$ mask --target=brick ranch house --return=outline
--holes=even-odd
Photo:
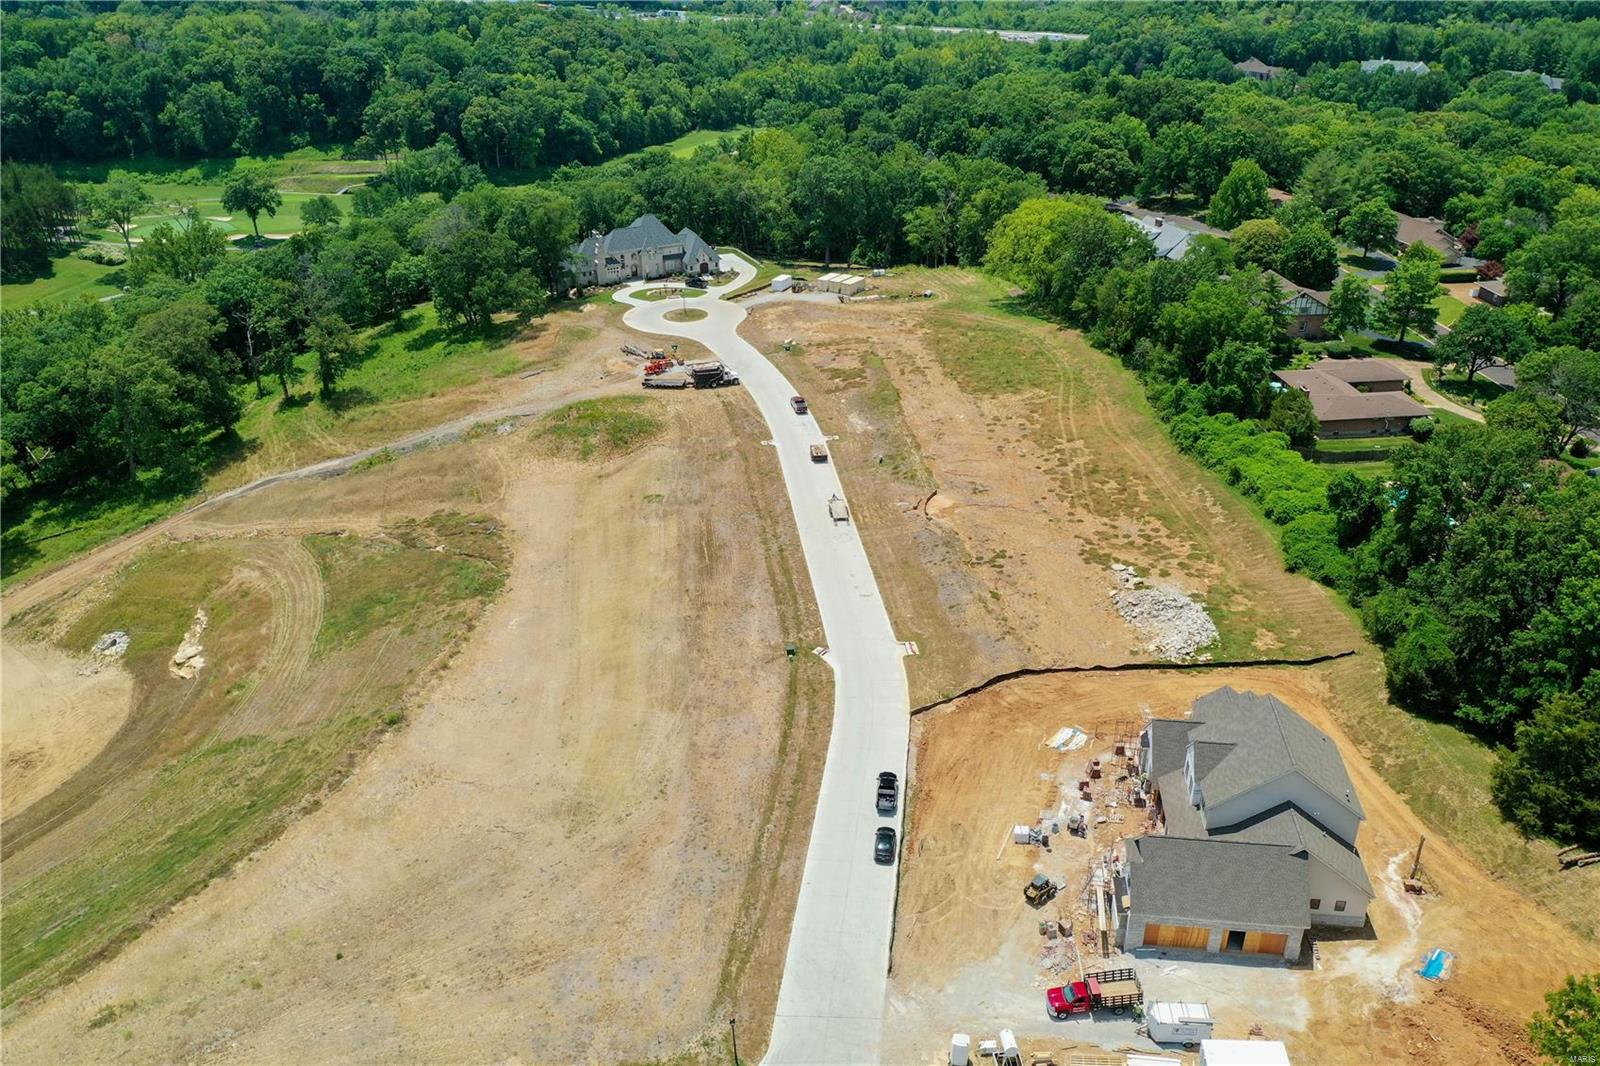
[[[1411,419],[1428,415],[1427,409],[1406,393],[1407,376],[1402,372],[1377,359],[1322,359],[1307,369],[1276,371],[1273,376],[1284,387],[1298,389],[1308,395],[1319,423],[1318,436],[1326,439],[1403,434],[1409,431]]]
[[[1361,927],[1374,891],[1354,842],[1365,814],[1334,741],[1276,698],[1225,687],[1195,700],[1188,719],[1152,719],[1140,737],[1139,761],[1165,820],[1165,835],[1145,835],[1128,841],[1126,873],[1128,912],[1123,935],[1123,949],[1153,948],[1300,957],[1305,934],[1314,926]]]

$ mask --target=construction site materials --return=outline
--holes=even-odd
[[[665,389],[684,389],[690,387],[691,381],[687,375],[681,374],[664,374],[656,376],[643,378],[642,386],[646,388]]]
[[[1453,969],[1454,954],[1441,948],[1434,948],[1425,955],[1417,972],[1423,978],[1430,981],[1441,981],[1449,978]]]
[[[952,1035],[948,1062],[950,1066],[968,1066],[970,1059],[971,1040],[969,1035],[964,1033],[956,1033]]]
[[[1026,825],[1014,825],[1012,829],[1012,839],[1013,843],[1025,845],[1031,843],[1032,828]]]
[[[673,367],[673,362],[669,359],[660,359],[651,361],[645,365],[643,372],[646,376],[653,376],[665,372]]]
[[[1283,1043],[1278,1041],[1248,1040],[1208,1040],[1202,1040],[1199,1061],[1200,1066],[1292,1066]]]
[[[850,522],[848,504],[835,493],[828,499],[828,508],[829,514],[835,524]]]
[[[1043,874],[1037,874],[1024,889],[1024,898],[1027,903],[1035,908],[1040,907],[1054,898],[1060,887]]]
[[[1146,1009],[1148,1033],[1151,1040],[1160,1044],[1176,1043],[1188,1048],[1203,1040],[1210,1039],[1213,1026],[1213,1018],[1206,1003],[1166,1002],[1150,1003]]]
[[[811,460],[816,463],[824,463],[828,462],[828,452],[824,445],[819,443],[811,445],[809,451]]]
[[[1022,1066],[1022,1060],[1019,1047],[1013,1032],[1009,1029],[1002,1029],[999,1035],[1000,1052],[996,1061],[1002,1066]]]

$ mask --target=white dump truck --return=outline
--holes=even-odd
[[[1213,1021],[1208,1005],[1204,1003],[1166,1002],[1151,1002],[1146,1009],[1146,1018],[1150,1039],[1159,1044],[1179,1044],[1187,1048],[1195,1047],[1200,1041],[1211,1039]]]

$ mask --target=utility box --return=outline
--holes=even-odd
[[[1180,1044],[1186,1047],[1191,1047],[1204,1040],[1209,1040],[1212,1032],[1213,1022],[1207,1003],[1155,1002],[1148,1005],[1146,1013],[1150,1039],[1161,1044]]]

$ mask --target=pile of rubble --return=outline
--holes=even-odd
[[[91,676],[98,673],[104,663],[120,658],[126,653],[131,641],[130,634],[121,630],[115,630],[103,634],[92,647],[92,656],[77,671],[80,676]]]
[[[1218,640],[1218,631],[1203,606],[1174,588],[1157,586],[1147,587],[1130,566],[1114,563],[1111,568],[1120,586],[1111,595],[1116,609],[1146,640],[1146,650],[1170,660],[1192,659],[1200,649]]]

